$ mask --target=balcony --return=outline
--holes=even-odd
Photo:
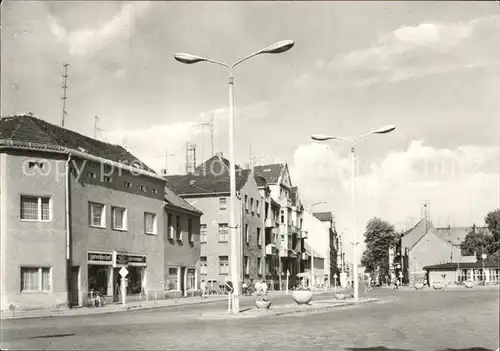
[[[275,227],[275,222],[270,218],[266,218],[265,221],[265,227],[267,228],[271,228]]]
[[[278,249],[277,249],[275,244],[270,244],[266,245],[266,255],[277,255],[278,253]]]
[[[289,231],[289,229],[288,225],[287,225],[283,223],[282,222],[279,226],[279,233],[283,235],[287,235]]]

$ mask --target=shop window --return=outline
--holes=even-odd
[[[200,274],[205,275],[206,275],[208,270],[207,263],[207,258],[206,256],[202,256],[201,258],[200,256]]]
[[[20,220],[41,221],[50,221],[50,197],[29,196],[25,195],[20,195]]]
[[[21,267],[21,292],[49,292],[51,288],[51,276],[49,267]]]
[[[219,274],[229,274],[229,261],[228,256],[219,256]]]
[[[179,276],[178,278],[179,267],[169,267],[169,275],[167,287],[167,290],[179,290]]]
[[[157,215],[153,213],[144,212],[144,217],[145,233],[148,234],[157,234]]]
[[[192,290],[196,289],[196,272],[195,268],[188,268],[187,271],[187,290]]]
[[[205,224],[201,224],[200,227],[200,242],[202,243],[206,243],[207,241],[207,225]]]
[[[127,289],[127,294],[131,295],[140,294],[143,292],[144,267],[130,266],[127,267],[129,273],[127,276],[128,280]]]
[[[110,266],[92,265],[88,265],[88,289],[89,291],[93,289],[100,292],[103,296],[108,294],[108,285],[109,275],[112,268]]]
[[[89,224],[90,226],[103,228],[106,226],[105,217],[105,206],[102,204],[89,202]]]
[[[112,207],[112,228],[116,230],[127,230],[127,212],[125,208],[117,207]]]
[[[228,224],[226,223],[221,223],[223,224],[219,224],[219,242],[228,242],[229,230]]]

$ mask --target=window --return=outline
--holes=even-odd
[[[131,188],[132,187],[132,183],[128,181],[125,181],[124,184],[126,188]]]
[[[126,209],[124,208],[116,207],[112,207],[112,228],[116,230],[126,230],[127,228],[127,222]]]
[[[253,215],[254,212],[254,200],[252,197],[250,200],[250,208]]]
[[[248,197],[249,196],[245,195],[245,210],[247,211],[249,210]]]
[[[219,198],[219,209],[222,210],[226,210],[227,208],[227,198]]]
[[[182,240],[182,234],[181,221],[180,216],[176,216],[176,239],[178,240]]]
[[[283,225],[284,222],[284,216],[285,215],[281,214],[280,221]]]
[[[261,262],[261,258],[257,258],[258,272],[259,275],[262,275],[262,269]]]
[[[245,224],[245,242],[248,244],[250,240],[249,239],[249,228],[248,224]]]
[[[142,185],[138,185],[138,187],[139,187],[141,191],[146,192],[147,192],[147,190],[146,186]]]
[[[145,233],[150,234],[157,234],[157,218],[156,214],[152,213],[144,212],[144,217]]]
[[[51,287],[51,281],[50,268],[46,267],[21,267],[21,292],[30,292],[41,291],[46,292],[50,291]]]
[[[89,202],[89,225],[95,227],[99,227],[103,228],[106,226],[105,217],[105,207],[103,204],[93,203]]]
[[[90,178],[95,179],[96,177],[96,173],[92,172],[87,172],[87,176]]]
[[[191,244],[193,241],[193,234],[192,229],[193,231],[192,224],[192,220],[190,217],[188,220],[188,240]]]
[[[228,224],[224,223],[223,224],[219,224],[219,242],[228,242],[229,230]]]
[[[167,283],[167,290],[179,290],[179,278],[178,274],[179,270],[179,267],[169,267],[169,275]]]
[[[31,196],[21,195],[20,200],[20,220],[45,221],[50,221],[51,217],[50,204],[50,197],[45,197]]]
[[[110,183],[112,182],[112,178],[109,176],[104,176],[103,178],[104,182]]]
[[[45,166],[45,162],[30,161],[29,163],[28,161],[28,168],[32,169],[33,168],[43,170]]]
[[[229,274],[229,263],[228,256],[219,256],[219,274]]]
[[[195,268],[187,268],[187,282],[186,280],[187,287],[186,285],[187,290],[191,290],[196,289],[196,276],[195,272],[196,272]]]
[[[248,256],[244,256],[244,273],[245,275],[249,275],[249,258]]]
[[[260,215],[260,207],[259,207],[260,205],[259,200],[256,200],[256,211],[257,215],[261,216]]]
[[[261,228],[257,228],[257,242],[258,246],[261,246],[262,242],[261,244]]]
[[[168,238],[170,239],[174,239],[174,228],[172,216],[171,214],[168,214]]]
[[[206,256],[202,256],[201,258],[200,256],[200,274],[205,275],[207,274],[208,267],[207,266],[207,258]]]
[[[200,227],[200,242],[202,243],[206,243],[207,241],[207,225],[205,224],[201,224]]]
[[[156,189],[152,189],[152,193],[154,194],[157,194],[158,192],[158,190]]]

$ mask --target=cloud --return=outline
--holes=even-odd
[[[425,145],[423,141],[412,141],[405,150],[392,152],[379,161],[371,163],[365,168],[358,164],[359,172],[356,178],[357,221],[358,235],[361,235],[368,220],[375,216],[380,216],[403,229],[401,223],[405,223],[409,217],[419,217],[421,201],[431,200],[431,217],[435,225],[460,225],[467,226],[473,223],[482,223],[486,213],[498,205],[499,182],[498,171],[498,146],[463,146],[453,150],[447,149],[440,149]],[[292,182],[299,187],[301,195],[305,203],[311,203],[317,201],[328,201],[328,210],[332,210],[339,220],[338,226],[352,228],[351,171],[350,155],[340,155],[325,144],[314,143],[300,146],[295,150],[291,171]],[[347,236],[352,236],[352,232],[347,231]]]
[[[423,23],[413,26],[404,26],[380,36],[373,46],[338,55],[325,65],[328,69],[322,68],[304,73],[295,80],[295,87],[307,87],[312,83],[340,87],[364,87],[383,82],[396,82],[408,79],[440,74],[461,70],[500,64],[500,15],[493,15],[465,22],[447,23]]]
[[[99,29],[85,29],[69,32],[63,27],[58,22],[54,17],[50,16],[48,18],[51,32],[58,41],[68,45],[70,55],[86,55],[92,53],[101,49],[108,45],[110,41],[120,36],[126,36],[130,37],[134,32],[133,25],[134,20],[145,13],[150,8],[150,3],[146,1],[139,1],[124,5],[119,13],[115,15],[112,19],[106,22]]]

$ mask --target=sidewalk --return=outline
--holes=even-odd
[[[240,311],[240,313],[236,315],[231,314],[227,311],[206,312],[199,315],[198,319],[231,319],[254,318],[269,316],[282,316],[289,315],[310,314],[326,312],[330,309],[335,308],[358,305],[371,302],[377,302],[381,300],[377,298],[362,298],[357,301],[351,300],[340,300],[334,299],[315,301],[313,299],[309,305],[298,305],[294,303],[291,303],[283,305],[271,305],[269,309],[259,309],[255,307]]]
[[[163,308],[183,306],[214,303],[222,301],[227,301],[227,295],[219,295],[215,296],[208,296],[203,299],[200,297],[190,297],[182,298],[132,302],[125,305],[119,304],[112,304],[101,307],[79,307],[71,309],[22,310],[4,311],[0,311],[0,320],[15,319],[48,317],[67,316],[95,315],[121,312],[125,312],[131,310],[145,310],[159,308]],[[269,296],[285,295],[285,291],[268,291]],[[315,291],[314,294],[321,294],[325,291]]]

